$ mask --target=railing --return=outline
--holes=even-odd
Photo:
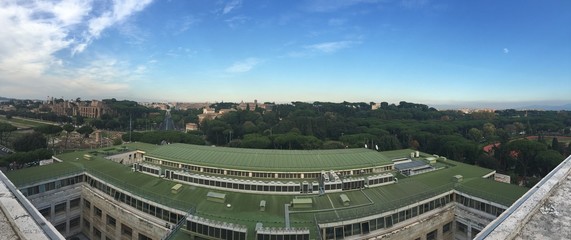
[[[168,240],[175,239],[176,234],[182,225],[187,222],[187,218],[194,212],[193,208],[189,208],[184,217],[179,220],[175,227],[170,230],[165,237],[164,237],[161,239]]]
[[[500,195],[491,193],[484,191],[475,188],[462,185],[459,185],[454,188],[458,191],[464,193],[490,201],[501,204],[507,207],[509,207],[514,201],[515,200]]]
[[[26,176],[25,180],[20,180],[17,178],[10,178],[14,185],[15,185],[20,189],[26,187],[35,185],[39,183],[49,181],[53,181],[53,179],[55,179],[72,176],[75,175],[80,175],[84,173],[86,171],[82,170],[71,170],[67,171],[61,171],[61,173],[53,175],[36,175]]]

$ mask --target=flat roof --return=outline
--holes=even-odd
[[[315,150],[269,150],[205,146],[184,144],[167,144],[146,152],[146,156],[183,163],[220,168],[229,168],[242,170],[261,171],[288,172],[312,172],[324,170],[336,170],[364,168],[392,164],[391,159],[379,152],[373,150],[361,148],[355,149]]]
[[[426,163],[426,162],[419,160],[414,160],[410,162],[400,163],[395,164],[395,168],[398,170],[403,170],[415,168],[425,166],[431,166]]]
[[[527,188],[481,178],[492,170],[448,160],[439,162],[446,168],[410,177],[399,178],[398,183],[359,190],[327,193],[322,196],[305,194],[285,195],[228,191],[184,184],[178,194],[171,193],[173,181],[142,173],[131,171],[131,167],[108,160],[101,154],[95,154],[91,160],[85,160],[80,157],[88,151],[79,151],[56,156],[64,162],[7,172],[7,176],[19,188],[60,177],[79,173],[84,171],[111,184],[124,191],[185,212],[190,208],[195,208],[195,215],[212,220],[244,225],[248,227],[249,231],[253,231],[257,222],[262,222],[265,227],[285,227],[285,204],[289,204],[295,197],[311,198],[314,203],[310,209],[290,212],[290,226],[303,228],[314,225],[316,219],[320,222],[334,222],[367,216],[392,210],[415,203],[447,191],[456,190],[485,199],[492,199],[503,205],[508,206],[526,192]],[[221,208],[219,204],[207,200],[208,193],[213,191],[226,195],[226,203],[232,204],[233,208]],[[364,151],[377,155],[390,155],[397,157],[403,154],[409,154],[411,150],[401,150],[380,153],[360,148],[357,153]],[[334,199],[340,199],[341,194],[345,194],[351,201],[351,208],[344,206],[342,202]],[[462,175],[465,180],[460,183],[455,183],[451,180],[454,175]],[[259,211],[259,203],[262,199],[266,201],[266,211]],[[260,154],[268,150],[254,150]],[[145,150],[145,145],[140,145],[141,150]],[[301,153],[314,151],[300,151]]]

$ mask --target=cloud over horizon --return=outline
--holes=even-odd
[[[125,1],[113,0],[111,5],[101,11],[94,0],[62,0],[29,2],[23,1],[8,0],[0,4],[0,38],[0,83],[4,91],[27,92],[31,89],[45,89],[68,89],[72,92],[82,89],[102,89],[106,91],[126,90],[127,84],[106,82],[104,86],[100,86],[103,80],[98,77],[102,70],[108,71],[112,74],[126,70],[112,64],[98,71],[89,71],[95,67],[94,63],[100,60],[96,57],[82,66],[80,62],[73,61],[75,68],[70,67],[71,62],[61,56],[73,56],[82,52],[107,29],[125,20],[133,14],[145,8],[153,0],[129,0]],[[58,84],[61,88],[53,87]],[[110,76],[104,76],[114,79]]]
[[[333,53],[338,51],[342,49],[348,48],[354,45],[359,43],[360,42],[352,41],[335,41],[331,42],[324,42],[305,46],[305,48],[314,51],[325,53]]]
[[[240,73],[247,72],[251,70],[256,66],[262,62],[263,61],[257,58],[248,58],[240,61],[238,61],[234,63],[225,70],[226,72],[231,73]]]

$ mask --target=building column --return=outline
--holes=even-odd
[[[468,223],[467,226],[467,239],[471,239],[472,231],[472,223]]]

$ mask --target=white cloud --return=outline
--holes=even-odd
[[[107,28],[113,25],[121,22],[134,13],[138,12],[142,10],[153,1],[151,0],[113,0],[113,5],[111,8],[104,11],[97,17],[88,20],[88,29],[84,32],[83,37],[83,44],[90,44],[94,39],[98,39],[103,31]],[[81,52],[86,47],[84,46],[74,48],[73,53]]]
[[[255,58],[249,58],[236,62],[226,69],[225,71],[231,73],[240,73],[247,72],[253,69],[254,67],[262,62],[262,60]]]
[[[313,51],[325,53],[333,53],[338,51],[342,49],[348,48],[360,42],[350,41],[338,41],[334,42],[326,42],[310,45],[304,47],[309,50]]]
[[[507,48],[503,48],[503,52],[504,54],[508,54],[509,53],[509,49]]]
[[[182,23],[180,28],[177,33],[181,33],[186,31],[193,25],[200,21],[201,20],[193,16],[184,16],[182,20]]]
[[[113,0],[111,4],[107,4],[109,9],[100,11],[94,7],[98,0],[64,0],[34,1],[2,0],[0,4],[0,46],[0,89],[0,95],[14,94],[25,95],[32,93],[56,92],[69,91],[74,92],[86,89],[107,91],[125,89],[127,85],[120,82],[108,82],[99,77],[107,77],[111,80],[117,80],[114,73],[123,73],[127,71],[121,67],[113,65],[103,68],[99,67],[100,71],[86,71],[95,68],[98,64],[88,63],[82,69],[80,61],[67,61],[62,59],[58,53],[67,50],[73,53],[81,52],[106,29],[126,19],[135,12],[139,11],[149,4],[152,0]],[[102,76],[102,71],[110,71],[111,76]],[[71,69],[69,66],[71,62],[80,68]]]
[[[228,2],[227,2],[224,7],[222,11],[222,14],[226,14],[230,13],[233,9],[238,8],[241,6],[242,2],[241,0],[232,0]]]
[[[225,20],[225,21],[228,25],[231,28],[235,28],[246,23],[247,20],[248,22],[248,17],[242,16],[235,16],[230,18]]]

